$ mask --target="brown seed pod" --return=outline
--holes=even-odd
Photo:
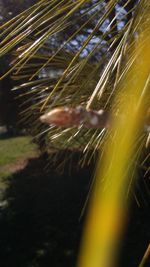
[[[103,110],[98,111],[92,110],[87,110],[80,106],[75,108],[62,107],[56,108],[52,110],[44,115],[40,117],[41,122],[49,124],[49,125],[62,126],[66,127],[71,126],[80,126],[82,125],[87,128],[103,128],[108,127],[109,123],[109,117],[108,112],[107,112]]]

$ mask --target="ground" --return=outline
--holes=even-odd
[[[1,159],[1,185],[2,191],[0,211],[0,263],[2,267],[75,267],[85,218],[85,214],[80,218],[92,177],[94,165],[87,166],[82,169],[76,169],[78,158],[81,153],[75,153],[72,162],[72,169],[68,162],[64,167],[63,174],[58,171],[58,161],[55,165],[50,164],[51,156],[48,160],[46,156],[39,155],[35,147],[31,142],[29,137],[3,138],[0,139]],[[150,222],[148,197],[145,203],[143,202],[139,208],[134,200],[129,211],[126,231],[124,234],[121,246],[120,256],[117,267],[137,267],[150,240]]]
[[[0,180],[3,177],[13,173],[18,170],[23,168],[26,164],[28,158],[30,158],[34,157],[37,153],[36,149],[36,145],[31,142],[31,137],[25,136],[19,136],[13,137],[9,136],[5,133],[4,133],[0,135],[0,156],[1,154],[0,161]]]

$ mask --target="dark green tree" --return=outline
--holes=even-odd
[[[16,99],[17,95],[11,90],[15,85],[16,84],[12,79],[10,73],[9,75],[0,81],[0,124],[5,125],[6,125],[7,129],[10,134],[15,133],[21,126],[21,124],[19,128],[18,123],[19,106],[21,103]],[[17,15],[25,9],[29,7],[31,5],[35,3],[35,1],[34,0],[30,1],[25,1],[5,0],[7,1],[1,0],[0,3],[0,24],[4,24],[5,23],[9,20]],[[8,53],[7,55],[2,58],[1,57],[0,66],[0,76],[2,76],[7,70],[12,59],[12,57],[11,53]]]

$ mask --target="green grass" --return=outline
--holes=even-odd
[[[26,137],[23,136],[19,137],[14,137],[6,139],[0,139],[0,167],[5,165],[8,164],[14,163],[15,161],[25,157],[32,156],[35,154],[36,150],[36,145],[31,142],[31,138],[30,137]]]
[[[18,162],[24,159],[38,155],[37,154],[37,149],[36,145],[32,143],[32,141],[31,137],[27,136],[18,136],[20,137],[2,138],[0,140],[0,188],[3,188],[7,182],[7,181],[11,176],[11,170],[10,166],[17,164],[18,164]]]

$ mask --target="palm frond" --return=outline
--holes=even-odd
[[[103,132],[108,132],[103,129],[94,131],[89,129],[87,135],[84,127],[66,129],[52,127],[45,133],[46,126],[42,126],[38,118],[43,114],[52,108],[63,106],[75,107],[81,105],[87,109],[92,108],[98,110],[102,108],[110,111],[115,93],[119,90],[119,84],[130,68],[135,60],[135,56],[130,57],[130,51],[138,40],[137,27],[141,21],[143,16],[139,15],[140,9],[145,0],[137,1],[127,0],[121,1],[113,0],[109,1],[99,0],[85,0],[79,1],[53,0],[49,1],[43,0],[38,2],[33,6],[2,26],[2,31],[0,37],[2,40],[0,50],[1,56],[13,50],[13,59],[10,68],[4,76],[11,73],[14,80],[19,81],[20,85],[17,85],[14,89],[22,96],[24,104],[21,107],[23,118],[27,125],[32,125],[33,131],[35,135],[39,135],[43,131],[44,138],[49,142],[61,148],[65,143],[65,147],[75,147],[86,151],[97,148],[103,144]],[[112,112],[119,112],[115,110]]]

